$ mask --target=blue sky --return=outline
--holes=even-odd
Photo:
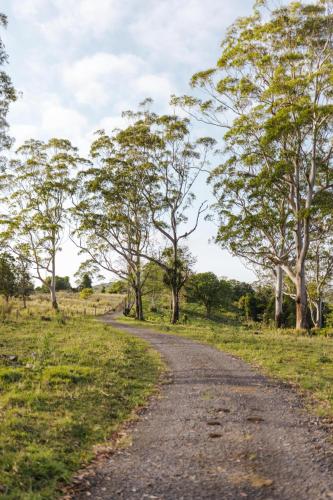
[[[68,138],[85,153],[88,149],[94,131],[101,128],[111,131],[114,127],[122,124],[121,111],[135,108],[140,101],[149,96],[155,100],[155,109],[161,112],[168,110],[169,94],[181,94],[189,92],[188,82],[193,72],[213,66],[218,57],[220,44],[226,29],[236,18],[251,13],[252,0],[1,0],[1,11],[8,15],[9,26],[3,35],[10,58],[8,70],[17,88],[23,95],[12,107],[9,118],[12,133],[18,144],[31,137],[45,139],[55,136]],[[198,260],[196,266],[198,271],[210,270],[219,275],[250,281],[254,279],[254,275],[243,266],[241,262],[207,241],[215,235],[216,228],[210,223],[203,221],[189,243]],[[58,261],[58,274],[74,274],[79,263],[76,249],[66,241]],[[209,196],[209,190],[203,185],[196,191],[199,198]],[[214,133],[208,129],[205,134]],[[214,130],[215,136],[221,132]]]

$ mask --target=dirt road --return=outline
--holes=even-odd
[[[132,445],[115,453],[109,460],[98,468],[88,491],[78,494],[73,498],[114,499],[217,499],[221,500],[246,498],[251,499],[308,500],[333,499],[333,467],[332,448],[327,435],[314,417],[310,417],[302,407],[299,398],[291,390],[260,375],[245,363],[210,347],[175,336],[155,333],[151,331],[117,324],[112,318],[106,318],[106,322],[149,341],[163,356],[170,370],[168,381],[162,388],[160,397],[154,399],[149,407],[135,425],[132,434]]]

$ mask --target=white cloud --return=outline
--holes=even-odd
[[[105,117],[100,121],[96,127],[96,130],[104,130],[109,134],[115,129],[119,129],[124,128],[128,125],[128,121],[123,117],[120,115],[116,115],[114,116],[109,116]]]
[[[135,86],[140,94],[145,97],[151,97],[158,102],[159,101],[164,101],[169,100],[171,94],[175,92],[175,89],[171,82],[169,78],[166,74],[145,74],[140,76],[139,76],[135,82]]]
[[[77,110],[63,104],[57,95],[50,93],[45,93],[41,94],[28,92],[11,107],[9,119],[11,124],[11,134],[16,138],[16,146],[20,145],[26,140],[32,138],[47,140],[52,137],[69,138],[73,143],[73,145],[87,149],[88,136],[90,132],[91,125],[85,115],[84,115]]]
[[[63,68],[63,79],[65,84],[78,103],[89,105],[94,108],[108,105],[113,107],[113,111],[120,112],[138,104],[143,98],[152,96],[164,106],[169,100],[171,93],[176,91],[167,74],[152,73],[147,63],[139,57],[131,54],[124,54],[116,55],[111,53],[101,52],[89,57],[85,57]]]
[[[41,31],[48,40],[63,44],[63,37],[81,37],[87,33],[91,36],[98,38],[102,36],[116,24],[122,17],[124,13],[124,3],[120,0],[21,0],[12,0],[14,12],[18,17],[25,18],[35,24]]]
[[[13,0],[12,4],[15,14],[19,17],[28,18],[32,18],[36,16],[41,10],[43,6],[43,2],[45,6],[45,4],[44,0]]]
[[[158,61],[165,64],[178,62],[190,64],[202,64],[208,55],[214,56],[226,27],[233,22],[238,13],[244,11],[244,0],[225,1],[219,0],[188,0],[180,2],[179,0],[146,0],[144,9],[138,10],[130,25],[130,31],[138,44],[149,50],[148,55]]]
[[[144,66],[144,62],[139,57],[130,54],[116,55],[109,53],[102,52],[78,60],[70,65],[66,65],[63,70],[63,78],[65,83],[76,99],[79,103],[90,104],[93,106],[108,103],[112,98],[113,102],[119,90],[125,89],[136,76]]]

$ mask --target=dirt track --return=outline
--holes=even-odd
[[[104,321],[147,340],[161,353],[170,370],[169,382],[163,385],[160,397],[153,400],[150,406],[135,425],[132,435],[132,446],[116,452],[109,460],[98,467],[88,492],[77,493],[73,498],[114,499],[220,499],[255,499],[304,500],[333,499],[333,452],[326,433],[315,418],[311,417],[302,409],[299,398],[289,389],[258,374],[245,363],[210,347],[178,337],[117,324],[111,317]]]

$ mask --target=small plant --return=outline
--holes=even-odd
[[[65,325],[66,323],[66,317],[64,313],[62,312],[58,312],[56,316],[56,319],[59,325]]]
[[[93,293],[93,289],[91,288],[85,288],[80,291],[80,298],[85,300],[89,298]]]

